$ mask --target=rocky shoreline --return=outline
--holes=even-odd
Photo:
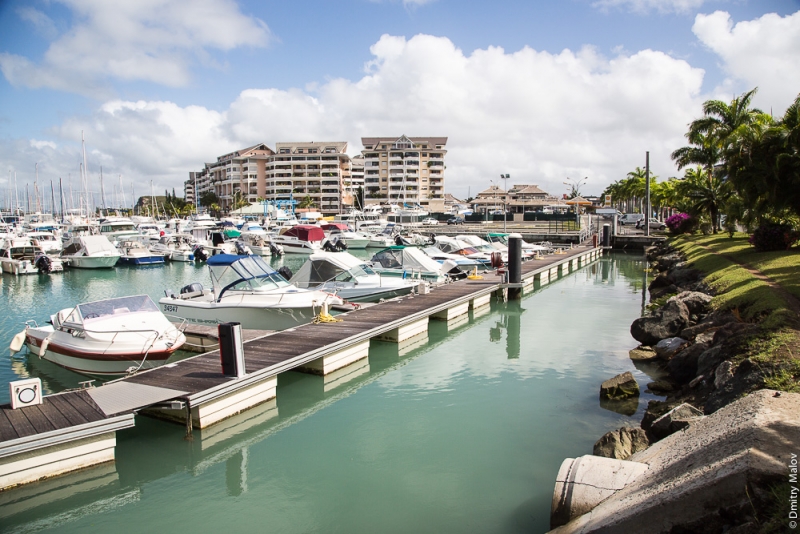
[[[639,427],[623,427],[606,433],[594,445],[593,455],[565,459],[557,477],[551,512],[551,533],[701,532],[738,534],[783,532],[789,523],[790,474],[800,443],[800,394],[768,389],[785,364],[762,344],[777,332],[754,320],[744,321],[737,311],[713,309],[714,290],[705,284],[703,272],[690,267],[682,253],[665,242],[647,251],[647,259],[656,275],[649,286],[651,311],[631,324],[631,334],[641,345],[629,352],[633,361],[661,371],[646,387],[651,392],[667,396],[664,400],[649,402]],[[639,405],[639,385],[631,372],[623,373],[601,384],[599,401],[603,407],[632,417]]]
[[[766,369],[747,358],[747,341],[760,330],[758,325],[744,322],[735,312],[712,310],[710,306],[714,293],[703,281],[703,273],[689,266],[681,252],[665,242],[645,252],[652,271],[658,273],[648,287],[651,303],[664,303],[631,324],[631,335],[642,345],[630,351],[631,360],[656,364],[665,371],[666,377],[647,384],[647,389],[654,393],[667,395],[664,401],[650,401],[639,428],[624,427],[606,434],[594,446],[594,455],[624,459],[672,433],[684,428],[702,416],[711,414],[746,394],[763,388]]]

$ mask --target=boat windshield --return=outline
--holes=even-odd
[[[88,303],[79,304],[66,319],[66,322],[76,323],[80,323],[85,320],[137,312],[147,312],[160,311],[159,309],[147,295],[138,295],[105,300]]]

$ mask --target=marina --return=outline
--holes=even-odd
[[[79,397],[84,402],[93,417],[99,412],[110,418],[150,407],[150,414],[185,421],[188,433],[192,427],[204,428],[242,411],[274,398],[279,373],[298,369],[322,375],[328,375],[367,357],[371,339],[401,343],[427,332],[429,318],[449,321],[488,304],[493,293],[501,289],[501,279],[464,280],[438,287],[429,293],[386,302],[380,305],[341,314],[333,323],[308,324],[248,341],[244,345],[245,369],[240,369],[234,381],[220,371],[219,354],[211,353],[193,357],[84,391],[92,401]],[[75,465],[85,466],[92,462],[96,451],[85,455],[76,451],[84,445],[77,439],[75,450],[71,450],[61,441],[57,452],[52,449],[51,440],[56,434],[72,432],[72,425],[61,428],[29,424],[27,414],[32,413],[31,419],[47,420],[37,405],[15,409],[8,406],[2,408],[3,426],[0,454],[4,461],[2,488],[41,478],[50,464],[57,473],[63,472],[63,457],[70,457]],[[525,263],[521,286],[532,286],[536,278],[543,285],[561,269],[574,270],[598,257],[601,249],[579,246],[567,253]],[[40,449],[35,447],[37,433],[43,435]],[[38,463],[31,460],[31,453],[37,453],[43,459]],[[24,442],[24,455],[16,449]],[[102,456],[97,463],[108,460],[107,456]]]
[[[566,449],[581,451],[580,439],[569,438],[571,432],[586,433],[589,415],[598,432],[617,423],[620,417],[597,406],[595,389],[582,393],[570,390],[630,363],[624,353],[617,364],[606,355],[589,369],[573,361],[569,345],[584,346],[574,354],[601,354],[627,337],[607,331],[615,340],[591,330],[592,318],[599,313],[638,313],[639,297],[617,278],[629,268],[616,268],[618,260],[604,259],[573,271],[568,256],[555,284],[533,283],[521,302],[496,300],[450,321],[430,321],[427,335],[403,344],[371,341],[369,357],[327,377],[291,372],[279,374],[276,398],[194,433],[194,442],[184,442],[185,427],[136,416],[136,428],[117,432],[116,469],[101,466],[15,489],[2,496],[15,506],[13,525],[27,524],[34,512],[38,520],[70,509],[67,529],[114,520],[123,522],[130,513],[152,515],[159,488],[177,476],[189,494],[181,502],[191,502],[222,490],[222,501],[245,499],[242,504],[259,495],[273,502],[255,516],[287,526],[286,531],[304,531],[305,522],[290,526],[284,512],[303,504],[330,510],[324,515],[355,531],[363,531],[374,514],[387,517],[377,522],[386,530],[405,513],[390,513],[381,499],[355,497],[369,483],[411,510],[427,525],[423,532],[460,524],[457,515],[478,525],[509,520],[520,499],[538,495],[539,507],[548,512],[552,481],[566,447],[536,448],[538,460],[530,465],[532,451],[497,451],[496,445],[518,448],[517,438],[496,440],[508,431],[529,433],[546,425],[552,409],[565,411],[566,421],[583,421],[571,430],[560,423],[550,433],[571,444]],[[88,490],[82,497],[36,509],[26,497],[60,484],[80,484]],[[475,485],[460,477],[459,503],[436,495],[444,472],[489,480]],[[415,473],[421,484],[431,484],[430,490],[413,497],[401,472]],[[548,324],[585,324],[569,338],[548,333]],[[514,415],[536,414],[527,423],[498,417],[506,403],[514,404]],[[478,450],[491,455],[491,470],[472,469]],[[493,508],[487,517],[478,518],[463,507],[481,509],[476,498]],[[495,476],[504,478],[503,489],[487,500],[483,484],[497,489]],[[417,499],[437,501],[438,514],[430,515]],[[98,517],[92,502],[118,503]],[[331,490],[341,494],[341,510],[323,496]],[[361,500],[367,516],[345,512]],[[586,300],[588,290],[606,292],[602,299]],[[351,466],[335,458],[355,455],[357,463]],[[352,490],[337,489],[338,481],[352,480]],[[294,505],[287,499],[303,486],[302,496]],[[398,485],[393,489],[374,478],[392,478]],[[385,444],[376,458],[372,451],[375,440]],[[399,404],[406,390],[417,402]],[[312,470],[324,475],[309,487]],[[363,405],[344,421],[338,413],[349,411]],[[314,511],[307,519],[315,524],[323,519]],[[488,380],[466,385],[486,372]],[[148,468],[147,456],[160,459]],[[355,438],[349,445],[336,436]],[[524,477],[509,476],[512,472],[527,473]],[[541,480],[532,487],[530,476]],[[576,375],[568,381],[552,379]],[[320,449],[310,444],[320,439]],[[578,411],[571,417],[572,404]]]

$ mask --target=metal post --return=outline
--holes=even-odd
[[[645,235],[649,237],[650,235],[649,220],[651,212],[650,199],[650,186],[649,155],[649,150],[646,153],[646,166],[645,170],[646,178],[645,188],[646,196],[646,208],[647,212],[645,216]]]
[[[517,233],[513,233],[508,236],[509,243],[508,248],[508,280],[510,284],[521,284],[522,245],[522,236]],[[508,291],[508,297],[510,300],[521,299],[522,287],[510,287]]]
[[[220,357],[223,375],[241,378],[245,376],[245,370],[244,353],[242,343],[241,325],[237,322],[221,323],[218,327]]]
[[[602,244],[604,248],[610,247],[610,240],[611,236],[610,225],[608,224],[604,224],[603,226],[602,237]]]

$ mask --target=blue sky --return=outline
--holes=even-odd
[[[4,0],[0,5],[0,205],[5,205],[14,172],[20,187],[34,181],[34,166],[38,162],[40,183],[78,175],[81,130],[85,131],[90,181],[95,185],[99,169],[123,183],[180,190],[189,173],[221,154],[261,142],[347,140],[350,154],[359,153],[361,136],[448,136],[447,191],[462,197],[485,188],[501,173],[511,173],[513,183],[533,183],[556,195],[565,191],[564,180],[589,177],[583,192],[594,195],[644,162],[644,151],[650,151],[653,171],[663,179],[678,174],[668,155],[683,144],[686,125],[700,114],[702,102],[710,98],[727,99],[758,85],[757,106],[780,115],[800,91],[800,2],[795,0],[572,0],[534,2],[454,0],[299,2],[212,0],[139,0],[125,3],[102,0]]]

